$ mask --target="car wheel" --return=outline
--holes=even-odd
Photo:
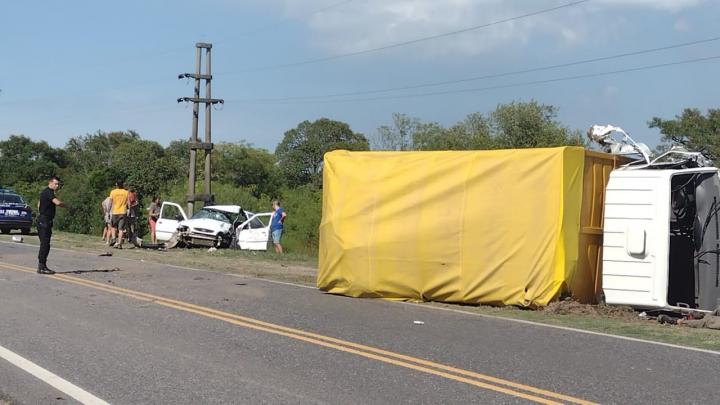
[[[28,235],[30,232],[30,228],[23,228],[22,227],[21,232],[23,235]]]
[[[9,234],[11,230],[10,228],[2,228],[1,230],[0,228],[0,232],[2,232],[4,234]]]

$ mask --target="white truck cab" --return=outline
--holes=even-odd
[[[682,169],[660,169],[646,168],[611,171],[605,196],[602,264],[603,262],[602,284],[606,302],[610,304],[621,304],[650,309],[692,309],[711,311],[720,305],[720,222],[718,216],[720,209],[720,180],[717,167],[699,167]]]

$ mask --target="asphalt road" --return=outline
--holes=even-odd
[[[332,296],[304,287],[86,253],[52,250],[50,263],[57,272],[78,272],[45,277],[34,273],[37,247],[0,242],[0,346],[100,400],[115,404],[311,403],[689,403],[720,403],[720,354],[645,343],[399,303]],[[78,404],[68,389],[54,385],[0,356],[0,404]]]

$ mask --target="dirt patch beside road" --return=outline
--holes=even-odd
[[[570,299],[556,301],[551,303],[546,307],[540,310],[548,314],[569,315],[582,315],[602,317],[634,321],[645,321],[639,317],[637,312],[631,308],[626,306],[593,305],[583,304]]]

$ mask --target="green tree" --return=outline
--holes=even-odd
[[[117,179],[124,179],[127,185],[133,188],[142,196],[150,196],[168,188],[171,182],[180,178],[173,165],[172,159],[166,155],[163,147],[156,142],[145,140],[135,140],[130,142],[122,143],[112,150],[110,173]]]
[[[0,142],[0,185],[9,186],[19,182],[33,183],[47,180],[49,176],[59,174],[59,170],[67,166],[67,156],[63,150],[54,148],[44,141],[36,142],[23,135],[11,135],[7,140]]]
[[[213,154],[213,168],[214,178],[221,182],[233,184],[237,186],[250,187],[255,191],[255,195],[271,194],[280,187],[280,178],[275,162],[275,156],[264,149],[253,148],[250,144],[243,142],[237,143],[220,143],[216,145]]]
[[[562,125],[557,119],[557,110],[554,106],[541,104],[535,101],[501,104],[493,111],[486,115],[478,112],[470,114],[462,121],[446,129],[438,123],[423,123],[419,119],[397,113],[393,114],[393,124],[389,126],[381,126],[378,130],[377,144],[376,149],[395,150],[482,150],[487,149],[548,147],[568,145],[585,145],[579,131],[574,131]]]
[[[322,171],[323,157],[326,152],[339,149],[356,150],[369,150],[369,144],[364,135],[352,131],[347,123],[322,118],[313,122],[303,121],[297,127],[286,132],[283,139],[277,147],[275,153],[283,179],[288,185],[293,186],[308,184],[320,185],[322,180]]]
[[[322,191],[310,185],[291,188],[283,188],[278,196],[281,200],[283,208],[287,213],[288,217],[284,224],[283,243],[288,252],[298,252],[310,255],[316,255],[319,243],[319,230],[322,208]]]
[[[422,124],[418,118],[399,113],[392,113],[392,125],[384,125],[378,128],[378,132],[375,149],[384,150],[397,150],[402,151],[415,149],[413,143],[416,132],[422,129]]]
[[[55,222],[58,229],[69,232],[91,234],[91,233],[100,234],[102,230],[102,216],[100,212],[100,203],[107,195],[107,189],[103,188],[97,188],[97,184],[92,184],[98,180],[75,172],[69,172],[63,179],[63,187],[58,193],[59,198],[67,204],[67,209],[57,210],[57,217]],[[104,186],[105,181],[102,181]]]
[[[438,123],[421,124],[418,129],[414,134],[414,145],[417,150],[472,150],[493,149],[494,143],[490,136],[489,123],[487,119],[480,113],[474,113],[467,116],[462,122],[458,123],[447,129],[443,128]]]
[[[709,109],[706,116],[697,108],[686,108],[682,113],[671,120],[667,120],[657,117],[652,118],[648,123],[649,127],[659,129],[663,136],[662,140],[668,143],[678,145],[682,145],[691,150],[705,151],[714,159],[720,158],[720,109]]]
[[[170,142],[167,148],[165,148],[165,154],[168,158],[173,168],[181,178],[187,178],[189,173],[189,161],[190,155],[189,140],[175,140]],[[196,166],[199,170],[204,164],[204,159],[202,151],[197,154],[196,162]]]
[[[499,105],[489,116],[490,135],[495,140],[495,146],[502,148],[529,148],[550,147],[568,145],[584,145],[583,139],[578,131],[573,131],[561,124],[557,119],[557,107],[541,104],[533,100],[529,102],[515,102]]]
[[[69,157],[71,164],[75,170],[83,173],[88,174],[94,170],[107,168],[113,164],[113,151],[118,147],[123,144],[136,141],[140,139],[139,134],[133,131],[119,131],[109,132],[97,131],[96,133],[72,138],[66,143],[65,150]]]

